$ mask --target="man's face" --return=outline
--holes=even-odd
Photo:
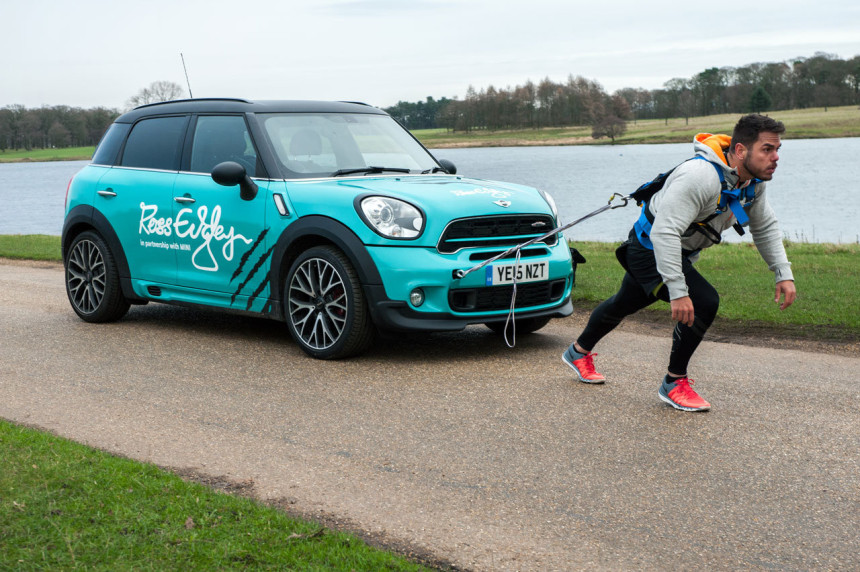
[[[744,155],[742,158],[742,163],[743,167],[752,178],[756,178],[766,181],[771,180],[775,171],[779,157],[778,152],[781,146],[780,138],[779,134],[767,132],[762,132],[755,143],[748,149],[744,148]]]

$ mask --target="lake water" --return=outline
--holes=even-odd
[[[567,146],[450,149],[432,150],[435,156],[452,160],[464,176],[521,183],[537,187],[552,194],[558,205],[562,222],[570,222],[606,204],[612,193],[629,194],[643,182],[689,158],[692,153],[692,144],[665,144],[661,145]],[[778,216],[783,234],[791,240],[811,242],[860,242],[860,138],[784,141],[776,176],[768,185],[769,201]],[[61,234],[65,193],[69,179],[88,162],[64,162],[0,164],[0,234]],[[624,240],[639,210],[632,204],[627,207],[605,212],[570,229],[566,233],[569,239],[613,242]],[[723,237],[728,241],[749,240],[749,233],[743,238],[728,230]]]
[[[451,159],[461,175],[527,184],[548,191],[556,201],[563,223],[568,223],[606,204],[614,191],[626,196],[644,182],[692,156],[692,143],[687,144],[449,149],[433,150],[435,157]],[[778,167],[773,180],[768,183],[768,200],[778,217],[783,235],[795,241],[844,243],[860,241],[860,138],[783,141]],[[565,233],[570,240],[624,241],[640,210],[632,203],[626,207],[605,212],[573,227]],[[730,229],[723,236],[725,241],[750,241],[749,232],[743,238]]]

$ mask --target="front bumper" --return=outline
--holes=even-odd
[[[455,271],[468,269],[475,265],[476,250],[463,251],[453,254],[440,254],[436,249],[399,247],[367,247],[382,279],[383,285],[365,285],[364,289],[374,322],[382,330],[405,331],[459,331],[469,325],[502,322],[508,318],[513,291],[511,287],[486,287],[485,272],[477,271],[458,279],[453,278]],[[570,298],[573,281],[570,253],[565,244],[551,247],[546,247],[535,256],[524,258],[521,262],[546,261],[548,266],[548,280],[540,282],[527,282],[517,285],[516,318],[563,317],[573,313]],[[418,287],[424,292],[425,302],[419,307],[412,306],[409,302],[411,292]],[[508,265],[514,260],[499,261]]]
[[[385,295],[384,289],[380,286],[370,286],[365,288],[373,321],[380,329],[388,331],[421,331],[426,332],[459,331],[472,324],[501,323],[506,321],[508,314],[496,315],[478,314],[466,316],[458,314],[439,312],[419,312],[405,302],[390,300]],[[515,314],[517,319],[544,317],[565,317],[572,314],[573,307],[568,293],[555,307],[532,311],[519,311]]]

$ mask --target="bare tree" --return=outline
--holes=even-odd
[[[152,83],[147,87],[143,88],[135,95],[130,98],[127,102],[127,107],[132,108],[147,104],[174,100],[183,97],[183,89],[179,84],[168,81],[157,81]]]
[[[626,133],[627,125],[623,119],[615,115],[610,114],[602,117],[593,125],[592,136],[595,140],[604,137],[609,137],[614,145],[616,138],[620,137]]]

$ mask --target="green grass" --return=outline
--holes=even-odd
[[[89,147],[60,148],[46,149],[18,150],[8,150],[0,152],[0,163],[9,162],[34,162],[57,161],[80,160],[88,160],[92,157],[95,147]]]
[[[51,261],[62,261],[60,240],[60,236],[42,235],[0,235],[0,257],[16,259],[21,259]]]
[[[724,244],[710,248],[703,252],[696,268],[720,291],[721,301],[718,320],[744,322],[749,320],[776,325],[806,326],[810,325],[843,328],[860,335],[860,313],[846,310],[856,307],[856,285],[860,283],[860,244],[818,244],[786,241],[788,256],[792,263],[799,295],[798,301],[788,310],[780,312],[772,300],[774,287],[773,276],[752,244]],[[587,259],[587,264],[578,267],[574,301],[595,304],[615,293],[624,271],[614,258],[615,243],[583,242],[574,244]],[[60,238],[55,236],[39,235],[0,235],[0,257],[22,259],[61,261]],[[656,310],[667,305],[658,302]]]
[[[372,548],[356,537],[289,517],[286,513],[242,497],[220,493],[196,483],[188,482],[155,466],[120,458],[47,434],[0,420],[0,570],[222,570],[245,569],[300,570],[422,570],[426,568],[384,551]]]
[[[426,146],[432,148],[494,146],[608,144],[608,139],[595,140],[591,138],[591,126],[576,126],[567,128],[551,128],[497,131],[448,132],[444,129],[414,130],[414,135]],[[730,133],[741,114],[724,114],[700,117],[650,120],[628,121],[627,132],[623,137],[616,139],[616,144],[634,144],[690,142],[698,132]],[[771,116],[785,123],[787,130],[784,139],[810,138],[859,137],[860,133],[860,109],[854,105],[845,107],[818,108],[768,112]]]
[[[752,244],[722,244],[703,251],[696,267],[716,288],[721,297],[718,321],[744,323],[754,322],[780,326],[819,326],[839,329],[850,335],[860,336],[860,313],[853,311],[857,304],[856,285],[860,283],[860,244],[819,244],[786,242],[788,255],[795,278],[799,299],[789,308],[781,312],[774,300],[774,277]],[[573,296],[574,301],[594,305],[616,293],[624,272],[613,255],[616,244],[593,242],[573,243],[586,259],[587,263],[578,267],[576,285]],[[657,311],[668,310],[668,304],[660,302],[651,307]]]

